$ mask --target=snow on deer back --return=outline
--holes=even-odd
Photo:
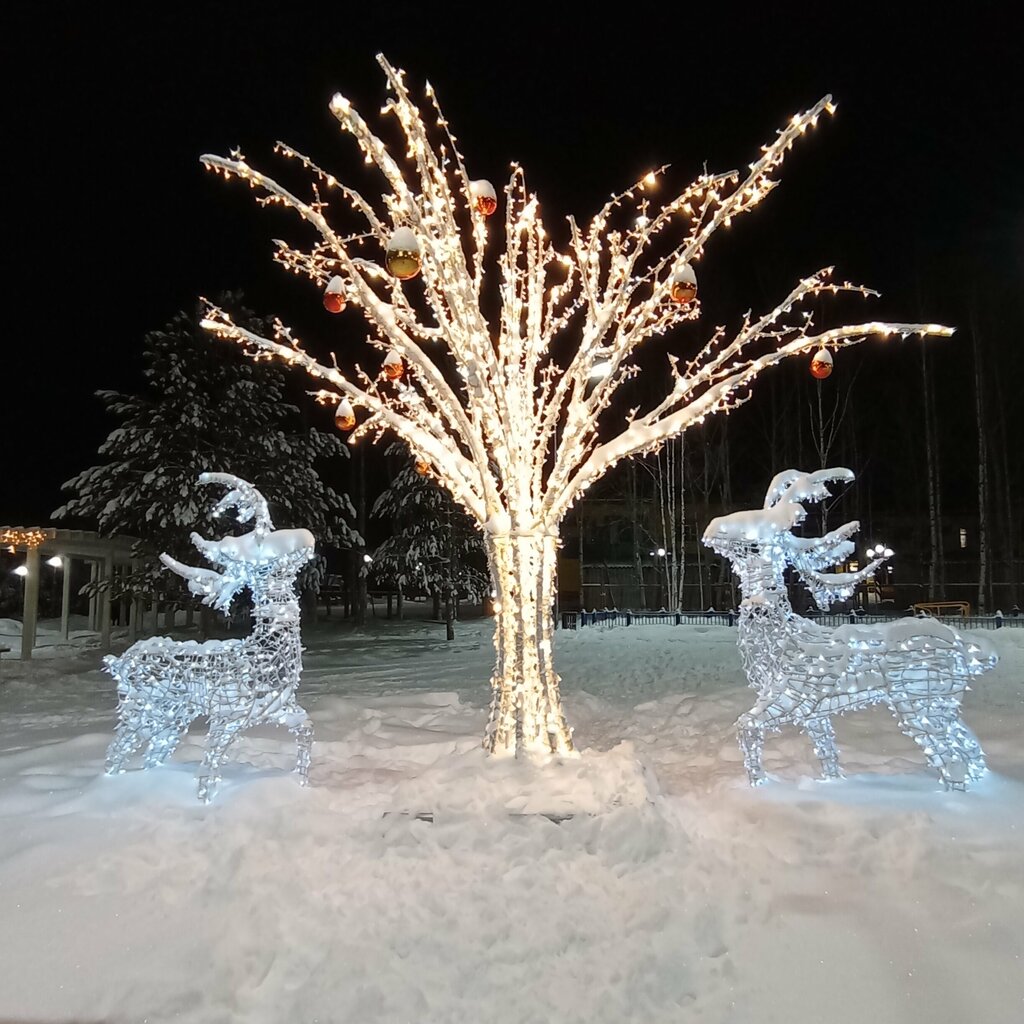
[[[129,758],[144,743],[148,744],[143,767],[165,763],[195,717],[209,716],[210,730],[199,778],[199,799],[210,800],[219,777],[219,767],[232,741],[246,728],[261,724],[283,724],[297,736],[297,770],[303,785],[307,779],[312,737],[312,724],[294,696],[301,676],[300,608],[294,586],[297,573],[314,555],[315,538],[305,529],[275,530],[264,497],[250,483],[228,474],[203,473],[200,483],[220,483],[232,489],[214,508],[215,516],[234,508],[240,522],[255,522],[252,532],[213,541],[192,533],[193,545],[222,571],[187,566],[165,554],[160,557],[164,565],[187,580],[190,592],[215,609],[226,610],[237,593],[247,587],[252,593],[254,630],[247,638],[199,643],[159,637],[139,641],[119,657],[104,658],[105,667],[119,683],[119,725],[107,757],[108,773],[122,773]]]
[[[855,477],[849,469],[834,468],[808,473],[788,469],[772,479],[762,508],[714,518],[705,531],[703,542],[731,562],[743,590],[737,640],[745,672],[758,697],[754,707],[737,722],[745,766],[752,785],[765,780],[762,758],[765,734],[792,722],[810,736],[826,779],[840,776],[831,716],[881,703],[889,705],[903,731],[917,742],[948,788],[962,788],[982,775],[986,767],[980,745],[960,717],[960,704],[970,678],[993,668],[997,659],[989,644],[981,639],[965,638],[952,628],[932,620],[911,618],[880,625],[847,624],[831,630],[797,614],[790,604],[785,576],[788,567],[794,570],[820,609],[852,596],[858,584],[870,578],[885,559],[877,558],[857,573],[824,571],[850,557],[859,522],[851,521],[819,537],[798,537],[793,532],[808,517],[804,503],[820,502],[830,496],[829,482],[850,483]]]

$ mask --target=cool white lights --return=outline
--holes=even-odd
[[[193,532],[192,541],[206,558],[224,567],[224,573],[187,566],[164,554],[163,563],[188,581],[189,590],[212,608],[227,609],[236,593],[247,586],[253,595],[254,633],[242,640],[177,642],[162,636],[134,643],[121,657],[106,656],[103,664],[118,682],[119,724],[107,755],[107,773],[121,773],[133,753],[145,743],[144,769],[165,763],[194,719],[209,717],[209,736],[198,779],[198,797],[205,802],[213,798],[220,766],[231,743],[247,728],[267,724],[285,725],[297,736],[297,768],[300,784],[307,784],[312,742],[312,722],[295,697],[301,674],[300,608],[293,585],[297,574],[314,555],[314,537],[306,530],[275,530],[264,497],[250,483],[225,473],[202,473],[201,483],[218,483],[233,488],[216,506],[215,515],[235,507],[240,522],[255,521],[252,533],[209,542]]]
[[[791,469],[777,475],[770,485],[763,509],[743,511],[714,519],[706,529],[703,542],[730,561],[743,589],[737,642],[749,683],[757,692],[757,703],[736,722],[750,784],[765,781],[762,758],[765,735],[793,723],[810,737],[826,779],[841,776],[831,716],[884,702],[892,710],[902,731],[920,746],[947,788],[963,789],[986,771],[982,748],[960,717],[960,704],[970,678],[995,667],[996,655],[981,641],[969,641],[952,629],[933,620],[905,619],[881,626],[846,625],[830,630],[796,614],[789,603],[785,573],[792,566],[820,608],[852,595],[857,585],[871,576],[892,550],[879,545],[868,549],[869,565],[857,573],[830,573],[822,571],[849,557],[859,523],[852,521],[818,538],[798,537],[791,531],[807,517],[803,503],[828,498],[828,481],[853,481],[848,469],[827,469],[807,474]]]
[[[13,570],[14,574],[18,576],[23,578],[28,575],[28,567],[24,564],[20,564]]]
[[[46,564],[54,568],[61,568],[63,565],[63,559],[58,554],[47,559]]]

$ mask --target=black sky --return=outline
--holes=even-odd
[[[197,156],[239,145],[253,161],[272,166],[271,145],[279,138],[312,153],[342,176],[360,163],[326,111],[331,93],[340,89],[373,118],[385,94],[375,52],[434,84],[474,173],[500,182],[511,159],[522,162],[551,222],[563,214],[589,215],[610,192],[666,161],[687,181],[706,160],[712,171],[745,166],[789,115],[830,91],[840,106],[783,168],[783,186],[727,238],[714,243],[702,268],[702,292],[716,321],[783,295],[795,277],[827,264],[885,293],[868,315],[965,323],[972,300],[983,305],[993,353],[1014,362],[1024,341],[1024,72],[1004,4],[896,5],[886,14],[861,5],[773,4],[748,17],[739,5],[622,4],[617,18],[596,15],[591,4],[525,4],[221,4],[149,6],[23,4],[4,15],[6,287],[0,408],[0,522],[43,522],[59,501],[59,483],[94,461],[97,446],[110,428],[92,392],[137,384],[139,340],[201,294],[242,287],[258,312],[286,312],[309,337],[328,330],[308,285],[285,276],[270,262],[270,238],[288,229],[252,205],[248,191],[202,172]],[[942,351],[949,401],[956,402],[960,355],[951,342]]]

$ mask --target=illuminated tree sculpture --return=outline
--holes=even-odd
[[[552,613],[560,522],[576,500],[617,461],[650,450],[708,416],[743,402],[761,371],[789,356],[848,345],[870,336],[952,333],[939,325],[862,323],[818,332],[801,303],[825,292],[873,293],[857,285],[833,283],[830,267],[802,279],[777,306],[760,316],[747,315],[731,339],[721,327],[690,358],[671,357],[666,396],[650,408],[618,417],[611,404],[637,370],[634,359],[641,344],[699,316],[694,268],[715,230],[752,208],[776,186],[773,176],[793,143],[832,106],[829,96],[788,122],[745,173],[703,174],[662,207],[649,199],[660,170],[609,200],[585,227],[569,218],[565,245],[558,245],[544,228],[537,197],[527,191],[522,169],[514,163],[504,193],[504,222],[487,254],[495,192],[489,182],[472,179],[428,83],[429,115],[417,108],[399,71],[379,57],[392,93],[382,112],[397,117],[405,152],[396,157],[343,96],[334,95],[329,109],[384,178],[383,196],[366,198],[287,145],[277,144],[276,152],[302,165],[313,177],[311,199],[304,200],[250,165],[241,153],[201,158],[208,168],[249,183],[263,203],[287,206],[314,228],[319,238],[306,250],[278,240],[275,259],[326,288],[325,306],[334,313],[353,305],[369,324],[368,343],[385,354],[377,369],[350,374],[310,357],[291,330],[278,322],[272,338],[254,335],[212,305],[204,325],[217,335],[300,366],[322,382],[321,400],[339,402],[339,421],[350,425],[354,410],[364,413],[350,440],[394,430],[478,523],[485,538],[497,599],[493,698],[485,745],[491,752],[569,752],[573,749],[552,661]],[[486,290],[487,271],[496,271],[496,282]]]

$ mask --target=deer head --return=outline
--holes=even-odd
[[[253,485],[237,477],[222,473],[203,473],[198,477],[201,484],[220,483],[232,489],[214,506],[213,515],[218,516],[233,508],[240,523],[254,521],[253,531],[240,536],[228,536],[218,541],[208,540],[193,532],[190,540],[210,562],[224,567],[222,572],[185,565],[165,553],[160,556],[162,563],[188,582],[188,590],[214,609],[226,610],[239,590],[248,585],[258,602],[270,582],[277,582],[290,586],[301,567],[314,556],[315,540],[308,530],[275,530],[264,497]]]
[[[819,607],[826,610],[834,601],[850,597],[859,583],[871,577],[885,559],[874,559],[863,569],[854,573],[829,573],[824,570],[846,559],[855,549],[850,537],[859,530],[859,522],[851,521],[819,537],[796,537],[792,531],[807,518],[805,504],[823,501],[831,495],[828,484],[833,482],[852,483],[855,474],[844,468],[831,468],[809,473],[789,469],[776,475],[769,486],[762,509],[743,511],[715,518],[705,531],[702,542],[730,561],[740,578],[745,601],[768,589],[780,590],[784,585],[784,573],[787,566],[794,568]]]

